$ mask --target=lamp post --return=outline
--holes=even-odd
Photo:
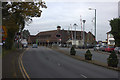
[[[83,46],[85,46],[85,24],[86,20],[83,20]]]
[[[74,39],[75,41],[75,47],[76,45],[76,26],[78,26],[75,22],[73,26],[75,27]]]
[[[96,9],[90,8],[88,9],[90,10],[94,10],[95,12],[95,25],[94,23],[95,29],[95,34],[94,32],[95,36],[95,41],[96,39]]]

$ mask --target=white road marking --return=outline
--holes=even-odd
[[[81,74],[82,77],[87,78],[85,75]]]

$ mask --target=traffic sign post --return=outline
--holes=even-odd
[[[61,34],[56,34],[57,42],[58,40],[57,44],[59,44],[60,41],[61,43]]]

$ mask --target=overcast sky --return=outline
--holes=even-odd
[[[80,18],[80,14],[83,20],[86,20],[85,29],[86,32],[91,31],[94,35],[94,24],[93,20],[95,16],[95,14],[94,10],[88,10],[89,7],[93,8],[97,10],[97,40],[105,40],[107,37],[106,33],[111,30],[109,23],[109,19],[110,21],[113,17],[114,18],[118,17],[118,0],[106,0],[102,1],[100,0],[98,3],[98,0],[97,1],[93,0],[92,1],[88,0],[81,1],[79,0],[61,0],[46,0],[46,4],[48,8],[46,9],[42,9],[43,12],[42,13],[40,18],[33,18],[33,22],[28,26],[25,26],[25,29],[28,29],[30,31],[31,35],[35,35],[39,32],[43,31],[56,30],[56,28],[59,24],[62,28],[63,29],[68,30],[68,26],[69,28],[71,23],[73,25],[75,22],[78,25],[77,30],[81,30]],[[72,29],[74,30],[74,26]]]

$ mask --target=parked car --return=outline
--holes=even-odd
[[[120,47],[115,47],[114,49],[115,53],[120,53]]]
[[[37,44],[33,44],[32,48],[37,48],[38,47]]]
[[[82,46],[78,46],[77,48],[82,49],[86,49],[87,47],[88,46],[80,45]]]
[[[105,48],[108,46],[103,45],[105,46],[100,46],[99,50],[101,51],[105,51]]]
[[[22,44],[23,49],[24,48],[28,48],[28,44],[24,43],[26,44]]]
[[[94,47],[94,51],[95,51],[100,49],[100,45],[98,44]]]
[[[85,48],[93,48],[95,46],[92,44],[87,44],[87,47]]]
[[[110,52],[114,51],[114,46],[107,46],[105,49],[105,51]]]

